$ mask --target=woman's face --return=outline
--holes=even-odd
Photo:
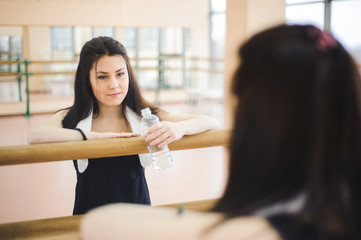
[[[99,58],[98,62],[94,63],[90,71],[90,81],[92,90],[98,102],[99,106],[103,105],[106,106],[118,106],[122,103],[128,92],[129,82],[129,77],[126,64],[124,60],[120,55],[110,56],[105,55]]]

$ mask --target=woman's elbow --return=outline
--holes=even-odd
[[[209,125],[209,129],[212,130],[216,130],[221,128],[221,126],[219,122],[219,121],[212,117],[207,116],[208,120],[207,118]]]
[[[35,138],[33,133],[30,131],[27,133],[27,141],[29,144],[33,144],[37,143],[37,139]]]
[[[214,125],[214,129],[221,129],[221,126],[219,122],[215,119],[213,120],[215,120]]]
[[[42,140],[42,134],[40,134],[40,132],[34,129],[32,129],[28,131],[27,136],[27,140],[29,144],[35,144],[44,142]]]

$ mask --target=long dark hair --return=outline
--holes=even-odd
[[[97,62],[99,58],[106,55],[110,56],[119,55],[124,59],[127,67],[129,78],[129,87],[127,95],[122,103],[123,113],[128,106],[132,110],[139,116],[141,115],[141,109],[147,107],[151,107],[152,110],[156,112],[157,108],[149,103],[142,97],[140,89],[128,57],[126,50],[122,44],[110,37],[97,37],[85,43],[81,51],[79,62],[75,77],[74,88],[74,102],[62,122],[64,128],[75,128],[78,122],[88,117],[93,110],[93,116],[97,117],[99,113],[99,109],[97,101],[91,88],[89,76],[93,64]]]
[[[252,37],[240,48],[239,55],[241,62],[234,76],[233,91],[238,100],[234,121],[234,127],[231,141],[230,154],[229,177],[224,194],[212,211],[223,212],[229,217],[253,214],[259,210],[277,203],[288,201],[301,193],[305,193],[307,200],[298,215],[315,225],[322,237],[334,231],[360,238],[359,227],[361,223],[361,194],[359,184],[361,180],[361,101],[360,75],[352,58],[336,39],[313,26],[292,26],[282,25],[264,31]]]

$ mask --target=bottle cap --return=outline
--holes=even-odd
[[[149,115],[151,114],[151,109],[150,111],[149,107],[142,109],[141,112],[142,116]]]

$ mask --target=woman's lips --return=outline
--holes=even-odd
[[[113,97],[119,96],[121,93],[114,93],[112,94],[108,94],[108,96]]]

